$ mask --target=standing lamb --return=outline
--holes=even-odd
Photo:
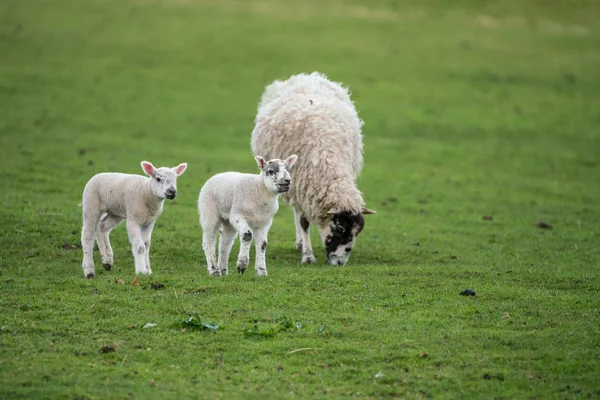
[[[206,182],[200,192],[198,206],[203,234],[203,248],[207,261],[208,273],[215,276],[228,274],[228,258],[235,239],[238,233],[242,239],[237,262],[237,271],[243,274],[248,266],[250,246],[253,236],[255,241],[256,257],[255,267],[257,275],[267,275],[265,256],[267,244],[267,237],[273,218],[279,207],[278,195],[289,190],[291,181],[289,170],[298,158],[295,154],[284,160],[274,159],[267,161],[259,156],[254,157],[260,169],[260,174],[246,174],[234,172],[228,172],[215,175]],[[215,255],[216,237],[220,230],[218,263]]]
[[[163,167],[156,169],[150,162],[141,161],[142,170],[150,177],[138,175],[118,173],[100,173],[91,178],[85,187],[82,200],[83,216],[83,224],[81,241],[83,250],[83,271],[86,278],[95,278],[93,255],[94,241],[96,237],[103,265],[106,270],[111,270],[113,265],[113,253],[109,239],[110,231],[126,219],[126,226],[134,257],[136,274],[152,274],[149,257],[152,230],[157,219],[162,213],[165,198],[174,199],[177,193],[177,178],[187,169],[187,164],[183,163],[174,168]]]
[[[299,161],[292,173],[293,184],[288,192],[282,196],[293,206],[296,226],[296,249],[302,252],[302,263],[316,263],[310,240],[309,223],[316,224],[327,253],[327,262],[334,265],[345,265],[358,235],[364,227],[363,214],[374,214],[372,210],[365,208],[362,196],[355,183],[363,164],[363,149],[361,129],[363,123],[358,116],[348,90],[340,84],[328,80],[326,76],[313,71],[311,75],[303,74],[295,75],[284,81],[276,81],[267,87],[260,102],[251,141],[253,154],[262,154],[268,158],[278,157],[292,152],[298,155]]]

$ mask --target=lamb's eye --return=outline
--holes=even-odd
[[[268,176],[269,175],[273,175],[274,171],[270,169],[270,170],[267,171]]]
[[[160,183],[161,181],[162,183],[162,181],[160,177],[156,177],[156,181]]]

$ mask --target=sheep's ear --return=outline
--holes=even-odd
[[[257,164],[261,171],[265,169],[264,168],[266,164],[266,162],[264,158],[260,156],[256,156],[255,159],[257,163]]]
[[[336,207],[333,207],[326,213],[329,214],[337,214],[341,211]]]
[[[183,174],[187,168],[187,163],[182,163],[177,166],[177,167],[171,169],[176,173],[179,176]]]
[[[363,207],[361,209],[361,214],[375,214],[376,212],[376,211],[368,209],[369,208]]]
[[[142,161],[141,164],[143,171],[148,175],[154,177],[156,173],[156,170],[154,166],[150,162],[146,161]]]
[[[292,167],[295,163],[297,161],[298,157],[297,155],[293,155],[284,160],[284,162],[288,167]]]

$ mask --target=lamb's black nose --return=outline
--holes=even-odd
[[[171,189],[167,190],[165,194],[168,199],[174,199],[176,196],[176,191],[170,190]]]
[[[291,180],[292,179],[285,179],[283,180],[285,184],[290,184]]]

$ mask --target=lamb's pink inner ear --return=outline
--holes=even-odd
[[[187,168],[187,163],[181,163],[180,165],[175,168],[175,172],[179,177]]]
[[[150,176],[154,176],[155,174],[155,169],[153,165],[149,162],[145,161],[142,161],[141,165],[145,173]]]
[[[255,159],[260,170],[264,170],[264,169],[266,162],[263,157],[259,156],[256,156]]]
[[[284,160],[284,162],[289,166],[287,167],[292,167],[294,165],[297,160],[297,155],[293,155]]]

